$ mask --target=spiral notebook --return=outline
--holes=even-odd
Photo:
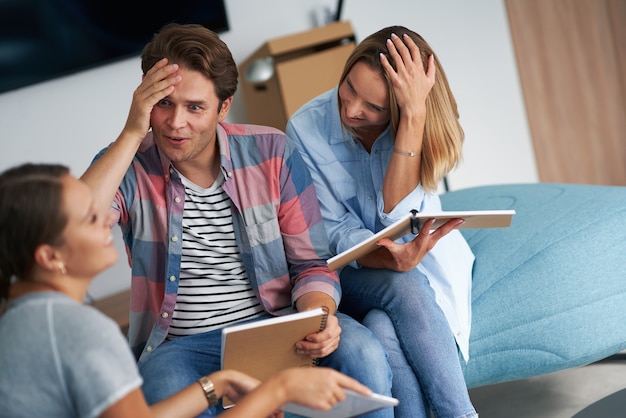
[[[295,343],[302,340],[309,334],[318,332],[326,327],[327,313],[323,307],[291,314],[225,327],[222,331],[222,369],[234,369],[248,374],[262,381],[280,370],[292,367],[310,367],[316,365],[316,359],[295,353]],[[223,403],[225,407],[233,404],[225,397]]]

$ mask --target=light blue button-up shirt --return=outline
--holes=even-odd
[[[383,179],[394,147],[394,142],[389,127],[378,137],[369,154],[361,143],[342,129],[338,108],[337,88],[319,96],[306,104],[291,117],[286,129],[287,136],[294,140],[311,170],[329,237],[331,253],[338,254],[363,241],[382,229],[403,217],[413,208],[425,213],[442,210],[438,194],[427,192],[419,185],[390,212],[385,214],[382,192]],[[416,268],[427,276],[465,359],[469,358],[468,350],[471,319],[471,284],[474,255],[459,231],[455,230],[441,239]],[[409,235],[398,241],[405,242],[412,240],[413,236]],[[360,268],[354,261],[351,266]]]

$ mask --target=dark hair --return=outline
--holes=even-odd
[[[43,244],[62,245],[62,233],[68,220],[62,208],[63,192],[62,177],[69,175],[69,169],[63,165],[45,164],[32,164],[28,163],[7,170],[0,175],[0,303],[8,297],[9,289],[13,277],[23,279],[28,277],[34,266],[34,254],[37,247]]]
[[[389,90],[391,121],[391,129],[394,139],[397,132],[400,116],[400,110],[397,104],[395,93],[393,86],[380,61],[380,53],[384,54],[395,71],[397,68],[394,60],[389,54],[386,42],[394,33],[401,38],[406,34],[413,40],[420,50],[420,56],[425,70],[427,69],[429,56],[433,55],[436,72],[436,79],[431,91],[426,99],[426,117],[423,141],[422,160],[420,167],[420,177],[422,185],[426,190],[436,191],[439,181],[453,168],[457,165],[461,158],[464,133],[459,121],[459,115],[456,101],[453,95],[443,68],[439,60],[430,45],[418,34],[413,31],[402,26],[388,26],[368,36],[357,45],[347,60],[338,84],[343,83],[348,74],[356,63],[362,62],[381,75]],[[352,136],[357,136],[355,131],[348,127],[344,127]],[[341,106],[341,97],[339,101]]]
[[[224,101],[235,94],[238,81],[238,70],[228,46],[220,39],[218,35],[209,29],[199,24],[181,24],[171,23],[164,26],[143,49],[142,56],[142,70],[144,74],[163,58],[167,58],[170,63],[175,63],[190,70],[200,72],[214,83],[216,94],[220,102],[219,110]]]

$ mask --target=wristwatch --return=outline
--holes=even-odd
[[[198,381],[202,388],[204,392],[209,405],[209,408],[214,406],[218,404],[218,400],[215,392],[215,388],[213,382],[206,376],[202,376]]]

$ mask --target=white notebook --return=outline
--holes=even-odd
[[[358,416],[362,414],[389,407],[393,407],[399,404],[398,399],[378,394],[374,394],[368,397],[346,389],[346,399],[334,405],[333,409],[326,411],[322,411],[291,403],[284,405],[282,409],[286,412],[298,414],[305,417],[316,418],[346,418]]]
[[[409,234],[417,235],[422,223],[434,217],[435,221],[431,229],[436,229],[451,219],[462,218],[465,222],[458,227],[458,229],[487,228],[497,228],[510,226],[515,210],[491,210],[469,211],[447,211],[424,213],[413,210],[403,218],[375,234],[368,239],[339,254],[327,260],[328,265],[331,270],[335,270],[373,251],[377,248],[376,242],[384,237],[394,240]]]

